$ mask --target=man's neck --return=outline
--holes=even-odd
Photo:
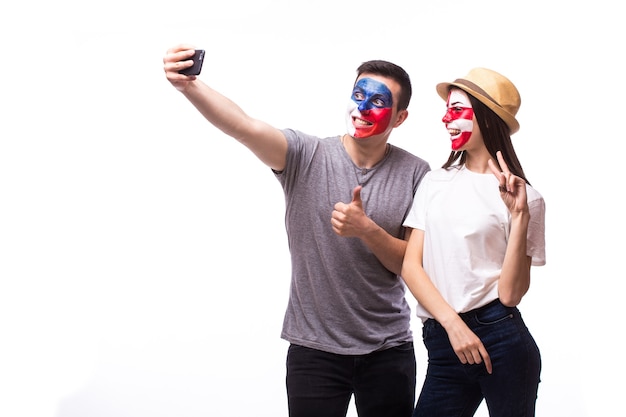
[[[364,169],[370,169],[378,163],[389,153],[390,147],[385,138],[379,139],[366,138],[364,139],[356,139],[347,134],[346,134],[341,137],[341,142],[354,163],[358,167]]]

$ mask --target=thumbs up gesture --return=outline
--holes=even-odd
[[[363,204],[361,197],[361,186],[354,187],[352,201],[348,204],[341,202],[336,203],[331,217],[331,224],[335,233],[344,237],[359,237],[372,222],[367,216],[364,211]]]

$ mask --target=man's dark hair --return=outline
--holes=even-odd
[[[401,86],[397,106],[397,110],[407,110],[412,94],[412,85],[408,73],[401,67],[388,61],[380,60],[371,60],[362,63],[357,70],[357,78],[365,73],[383,76],[390,78],[397,82]]]

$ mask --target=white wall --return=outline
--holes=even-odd
[[[471,67],[486,66],[509,76],[522,92],[521,129],[513,138],[529,180],[547,199],[547,266],[534,269],[531,289],[520,308],[541,349],[544,364],[537,408],[538,417],[616,416],[621,393],[613,380],[625,374],[620,345],[624,234],[620,151],[624,141],[623,23],[612,2],[480,1],[415,2],[411,1],[233,1],[131,2],[45,2],[4,4],[0,15],[2,91],[0,154],[0,415],[10,417],[117,417],[285,415],[284,362],[287,345],[279,336],[289,283],[289,262],[283,222],[283,197],[277,181],[247,150],[209,125],[165,79],[161,60],[167,48],[184,41],[208,50],[201,78],[236,101],[250,114],[280,127],[294,127],[320,136],[342,134],[344,111],[358,64],[369,59],[385,58],[401,65],[411,74],[414,88],[409,120],[393,134],[392,141],[439,166],[448,154],[448,139],[441,123],[445,105],[433,90],[436,83],[463,76]],[[419,376],[426,370],[417,319],[415,328]]]

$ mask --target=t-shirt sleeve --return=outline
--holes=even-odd
[[[282,131],[286,138],[288,143],[285,168],[281,171],[272,171],[283,187],[289,187],[294,180],[296,174],[298,163],[298,158],[305,144],[305,143],[300,132],[290,129],[283,129]]]
[[[413,200],[411,208],[402,226],[423,230],[425,227],[425,221],[426,199],[428,179],[428,172],[419,184]]]
[[[530,215],[527,238],[527,255],[531,257],[533,266],[542,266],[546,264],[545,241],[545,203],[543,198],[539,196],[538,197],[528,202]]]

